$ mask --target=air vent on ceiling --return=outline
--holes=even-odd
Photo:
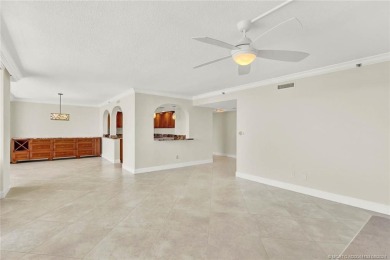
[[[294,83],[287,83],[289,84],[278,85],[278,89],[282,89],[294,87]]]

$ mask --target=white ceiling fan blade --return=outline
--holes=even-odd
[[[201,64],[194,67],[193,67],[194,69],[208,65],[214,63],[230,58],[232,57],[230,55],[219,59],[218,59],[211,61],[210,61],[206,63]]]
[[[258,50],[257,53],[257,57],[274,60],[284,61],[293,62],[298,62],[304,59],[310,55],[310,54],[303,52],[296,51],[280,50]]]
[[[250,63],[249,65],[241,66],[240,64],[238,67],[238,74],[240,75],[244,75],[249,74],[251,67]]]
[[[289,22],[294,21],[298,23],[301,29],[303,29],[302,23],[295,17],[293,17],[291,18],[286,20],[267,30],[260,35],[255,38],[252,42],[254,43],[255,42],[265,35],[279,27]]]
[[[191,39],[193,39],[204,43],[205,43],[213,45],[224,48],[231,50],[238,49],[237,47],[228,43],[218,40],[208,37],[195,37]]]

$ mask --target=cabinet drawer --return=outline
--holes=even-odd
[[[54,152],[53,157],[54,158],[69,157],[75,157],[76,155],[76,151],[71,150],[69,151],[64,151]]]
[[[78,143],[78,149],[93,149],[94,147],[94,143],[90,142],[91,143]]]
[[[51,146],[50,142],[49,144],[37,144],[33,143],[31,146],[30,150],[39,151],[37,152],[44,150],[51,150]]]
[[[54,149],[55,151],[62,150],[72,150],[76,149],[76,144],[74,143],[55,143],[54,145]]]
[[[31,144],[36,145],[50,145],[51,143],[51,139],[31,139]]]
[[[79,156],[90,156],[95,155],[95,151],[93,149],[90,149],[86,150],[79,150],[78,152]]]
[[[76,139],[72,138],[66,138],[64,139],[54,139],[54,143],[57,144],[64,144],[75,143],[76,141]]]
[[[15,161],[22,160],[28,160],[30,158],[30,154],[27,150],[26,152],[24,151],[22,152],[14,152],[14,157]]]
[[[81,143],[91,143],[95,141],[95,138],[80,138],[76,140],[78,141],[76,142]]]
[[[30,159],[46,159],[51,158],[51,152],[30,152]]]

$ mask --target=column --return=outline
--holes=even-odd
[[[6,69],[2,68],[0,71],[0,198],[5,197],[10,188],[10,180],[9,176],[10,164],[10,75]]]

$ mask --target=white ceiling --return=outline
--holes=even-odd
[[[201,105],[199,106],[204,107],[213,108],[214,112],[221,112],[236,111],[237,105],[237,101],[235,100],[226,100],[228,101],[224,101],[212,103]],[[219,110],[221,111],[216,111]]]
[[[280,3],[275,1],[215,2],[210,1],[194,2],[180,1],[160,2],[66,1],[62,2],[52,1],[33,2],[1,1],[1,31],[2,41],[12,56],[23,75],[22,79],[12,84],[12,92],[16,98],[45,102],[58,102],[57,93],[62,91],[64,103],[74,104],[97,105],[131,88],[164,92],[187,96],[191,96],[312,69],[379,54],[390,51],[390,1],[295,1],[261,20],[247,35],[253,38],[280,22],[294,16],[302,22],[304,30],[290,24],[262,38],[255,46],[261,49],[283,49],[310,52],[311,56],[299,63],[291,63],[257,59],[252,66],[250,75],[238,76],[236,66],[231,59],[194,70],[192,66],[228,55],[230,51],[191,40],[197,36],[208,36],[234,44],[242,37],[236,28],[237,21],[256,17]]]

